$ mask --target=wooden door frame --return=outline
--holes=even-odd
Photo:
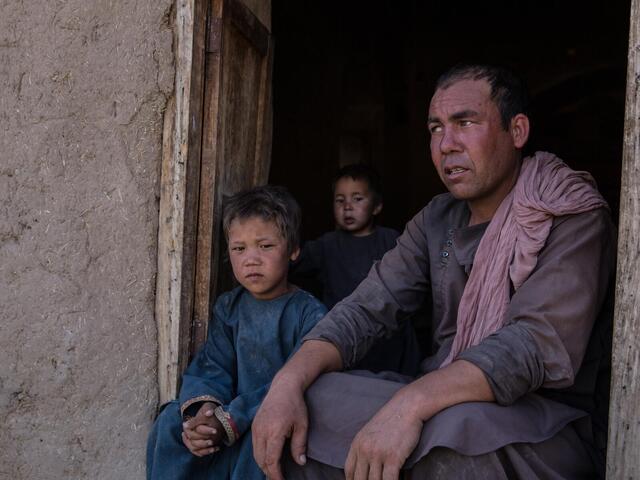
[[[205,67],[205,50],[214,51],[216,39],[211,37],[207,46],[207,9],[218,0],[190,0],[175,2],[174,44],[176,71],[174,96],[168,103],[164,123],[158,242],[158,264],[156,298],[156,320],[158,331],[158,369],[159,401],[163,403],[176,397],[181,373],[188,360],[197,284],[195,255],[197,247],[198,206],[202,200],[200,191],[207,192],[215,173],[201,166]],[[640,393],[640,296],[637,292],[640,274],[640,187],[640,0],[632,0],[630,16],[629,50],[621,191],[615,316],[613,346],[611,400],[607,473],[610,478],[640,478],[640,419],[635,411],[635,403]],[[208,298],[209,278],[204,287],[200,284],[201,298]],[[210,266],[204,266],[205,273],[212,270]]]
[[[159,404],[162,404],[177,397],[180,376],[188,361],[190,334],[195,281],[195,261],[199,194],[205,57],[206,23],[209,0],[175,1],[174,38],[174,50],[176,70],[174,95],[168,103],[164,119],[159,215],[158,248],[158,266],[156,282],[155,314],[157,327]]]
[[[219,291],[217,273],[222,272],[220,264],[221,256],[217,250],[221,243],[221,209],[223,193],[232,193],[227,191],[229,185],[223,184],[223,173],[230,161],[223,153],[225,149],[225,126],[223,122],[221,95],[226,95],[222,68],[223,34],[224,28],[236,28],[261,55],[259,94],[254,158],[256,162],[251,173],[251,185],[264,184],[268,179],[271,138],[271,56],[272,49],[270,32],[244,4],[237,0],[211,0],[208,19],[205,68],[204,109],[202,121],[202,140],[197,242],[197,253],[195,273],[193,317],[189,352],[196,352],[206,339],[212,294]]]
[[[636,406],[640,393],[640,295],[638,291],[640,284],[640,96],[640,0],[632,0],[630,14],[624,140],[621,176],[620,209],[618,240],[618,256],[613,340],[612,375],[609,422],[609,436],[607,462],[607,478],[618,479],[640,479],[640,418]]]
[[[160,405],[177,397],[182,371],[186,368],[192,348],[204,342],[211,293],[216,280],[212,274],[218,269],[215,249],[220,242],[218,229],[222,189],[218,177],[222,168],[217,149],[220,129],[220,119],[216,108],[220,95],[221,78],[222,14],[244,35],[265,55],[258,102],[265,114],[258,119],[258,137],[256,143],[256,155],[269,156],[271,130],[270,109],[262,107],[270,104],[270,88],[271,54],[270,33],[241,0],[187,0],[175,2],[174,43],[176,72],[174,94],[168,103],[164,119],[162,164],[161,169],[155,313],[158,335],[158,380]],[[265,163],[253,172],[253,184],[266,182],[269,164]]]

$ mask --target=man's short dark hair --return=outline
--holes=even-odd
[[[486,80],[491,88],[491,98],[496,104],[500,112],[503,129],[508,130],[511,119],[519,113],[528,114],[529,98],[525,84],[515,73],[503,67],[478,64],[460,64],[453,67],[439,77],[436,83],[436,90],[444,89],[461,80]]]
[[[235,219],[243,220],[257,216],[265,221],[273,221],[281,234],[286,239],[289,255],[299,247],[300,237],[301,210],[295,199],[284,187],[269,185],[265,185],[242,191],[225,199],[223,213],[223,230],[227,241],[231,224]]]
[[[362,180],[366,181],[373,196],[374,203],[376,206],[382,203],[382,184],[380,176],[374,168],[364,164],[351,164],[341,168],[336,174],[331,187],[335,193],[335,188],[338,181],[343,178],[350,178],[353,180]]]

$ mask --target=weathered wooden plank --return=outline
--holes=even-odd
[[[640,150],[640,0],[633,0],[631,8],[623,160],[622,175],[616,293],[616,306],[613,342],[612,377],[607,466],[607,477],[614,479],[640,479],[640,410],[638,406],[640,396],[640,221]]]
[[[204,126],[202,153],[195,299],[191,350],[195,351],[205,342],[210,305],[216,294],[230,287],[232,282],[228,268],[222,261],[224,254],[224,240],[221,230],[222,196],[267,180],[271,140],[271,62],[250,39],[254,37],[260,38],[267,30],[244,5],[234,5],[235,0],[214,0],[212,10],[214,17],[209,23],[209,35],[219,39],[207,55]],[[258,29],[258,34],[251,34],[250,29]],[[243,31],[237,26],[243,24]]]
[[[205,71],[206,25],[209,4],[209,0],[196,0],[193,26],[193,44],[191,78],[191,87],[189,103],[189,118],[190,122],[188,135],[189,147],[188,154],[185,211],[183,258],[182,276],[183,276],[180,322],[178,377],[180,378],[190,359],[190,354],[192,322],[195,293],[196,260],[198,220],[198,210],[200,190],[201,154],[203,127],[203,106]]]
[[[172,295],[176,288],[175,281],[182,277],[174,272],[180,269],[181,258],[176,251],[173,228],[176,222],[181,221],[181,209],[176,209],[174,203],[175,177],[176,173],[173,164],[173,146],[176,110],[175,97],[169,100],[165,111],[163,135],[163,153],[161,169],[158,246],[158,267],[156,281],[155,314],[157,327],[159,400],[161,404],[170,399],[175,388],[171,381],[177,370],[177,356],[174,352],[175,346],[172,341],[172,327],[173,309],[179,310],[179,306]]]
[[[273,39],[271,39],[267,53],[262,63],[260,90],[258,102],[258,112],[259,112],[257,129],[256,150],[255,156],[256,160],[256,167],[254,170],[253,185],[267,184],[271,161],[273,116],[272,93],[273,50]]]
[[[268,51],[270,32],[244,3],[239,0],[226,0],[225,10],[225,14],[239,31],[249,40],[262,56],[266,56]]]
[[[219,54],[221,49],[222,21],[223,20],[219,17],[211,15],[208,19],[207,34],[207,46],[206,53],[209,54],[210,53]]]
[[[190,321],[192,314],[194,291],[197,208],[199,185],[204,58],[207,0],[193,0],[176,3],[175,34],[176,78],[173,108],[166,111],[165,147],[171,149],[163,152],[158,247],[158,271],[156,295],[156,320],[158,328],[158,378],[160,403],[176,397],[182,371],[188,360]]]
[[[222,0],[212,0],[211,5],[208,35],[217,38],[218,48],[207,52],[206,60],[203,127],[200,193],[195,294],[193,325],[191,339],[191,351],[195,352],[205,341],[212,293],[215,289],[213,274],[216,270],[217,265],[213,238],[218,236],[217,231],[220,222],[218,209],[221,200],[217,186],[221,166],[217,155],[220,135],[220,121],[221,55],[220,49],[222,33]]]
[[[221,152],[228,168],[224,168],[223,184],[223,194],[230,194],[253,185],[253,173],[256,163],[257,120],[260,116],[259,107],[260,82],[264,57],[246,37],[230,22],[223,34],[223,80],[224,101],[222,105],[222,123],[223,135],[221,145]]]
[[[254,14],[261,24],[265,26],[271,32],[271,0],[238,0],[240,1],[249,8],[250,11]]]

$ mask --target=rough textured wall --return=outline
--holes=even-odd
[[[0,4],[0,479],[131,479],[144,477],[144,443],[156,405],[156,334],[153,314],[156,259],[159,173],[163,108],[174,84],[170,0],[80,0],[32,1],[6,0]]]

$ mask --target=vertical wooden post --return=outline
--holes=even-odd
[[[208,4],[207,0],[176,1],[175,30],[174,34],[176,70],[174,97],[165,113],[165,121],[161,177],[158,245],[158,270],[156,282],[156,320],[158,331],[158,367],[159,401],[163,403],[176,397],[179,386],[180,376],[188,360],[190,322],[193,307],[198,200],[199,193],[204,71],[205,28]]]
[[[221,102],[222,70],[222,17],[224,4],[224,0],[211,0],[209,15],[206,54],[204,105],[202,147],[201,174],[197,248],[196,277],[193,322],[191,334],[191,351],[195,352],[205,342],[213,289],[212,285],[215,281],[214,275],[218,268],[218,256],[216,250],[220,245],[214,245],[221,222],[219,217],[220,209],[215,207],[221,203],[222,193],[218,186],[223,168],[224,159],[219,153],[221,130],[221,112],[219,106]]]
[[[640,400],[640,0],[633,0],[631,6],[624,141],[621,194],[616,293],[616,307],[613,342],[611,400],[609,420],[609,437],[607,463],[607,479],[640,479],[640,410],[637,405]]]
[[[258,100],[259,104],[258,109],[260,113],[258,120],[255,158],[263,160],[260,162],[256,162],[256,168],[254,173],[253,182],[254,185],[267,184],[271,163],[272,132],[273,124],[273,118],[272,91],[273,53],[273,39],[270,37],[267,53],[262,65],[262,69],[259,98]]]

